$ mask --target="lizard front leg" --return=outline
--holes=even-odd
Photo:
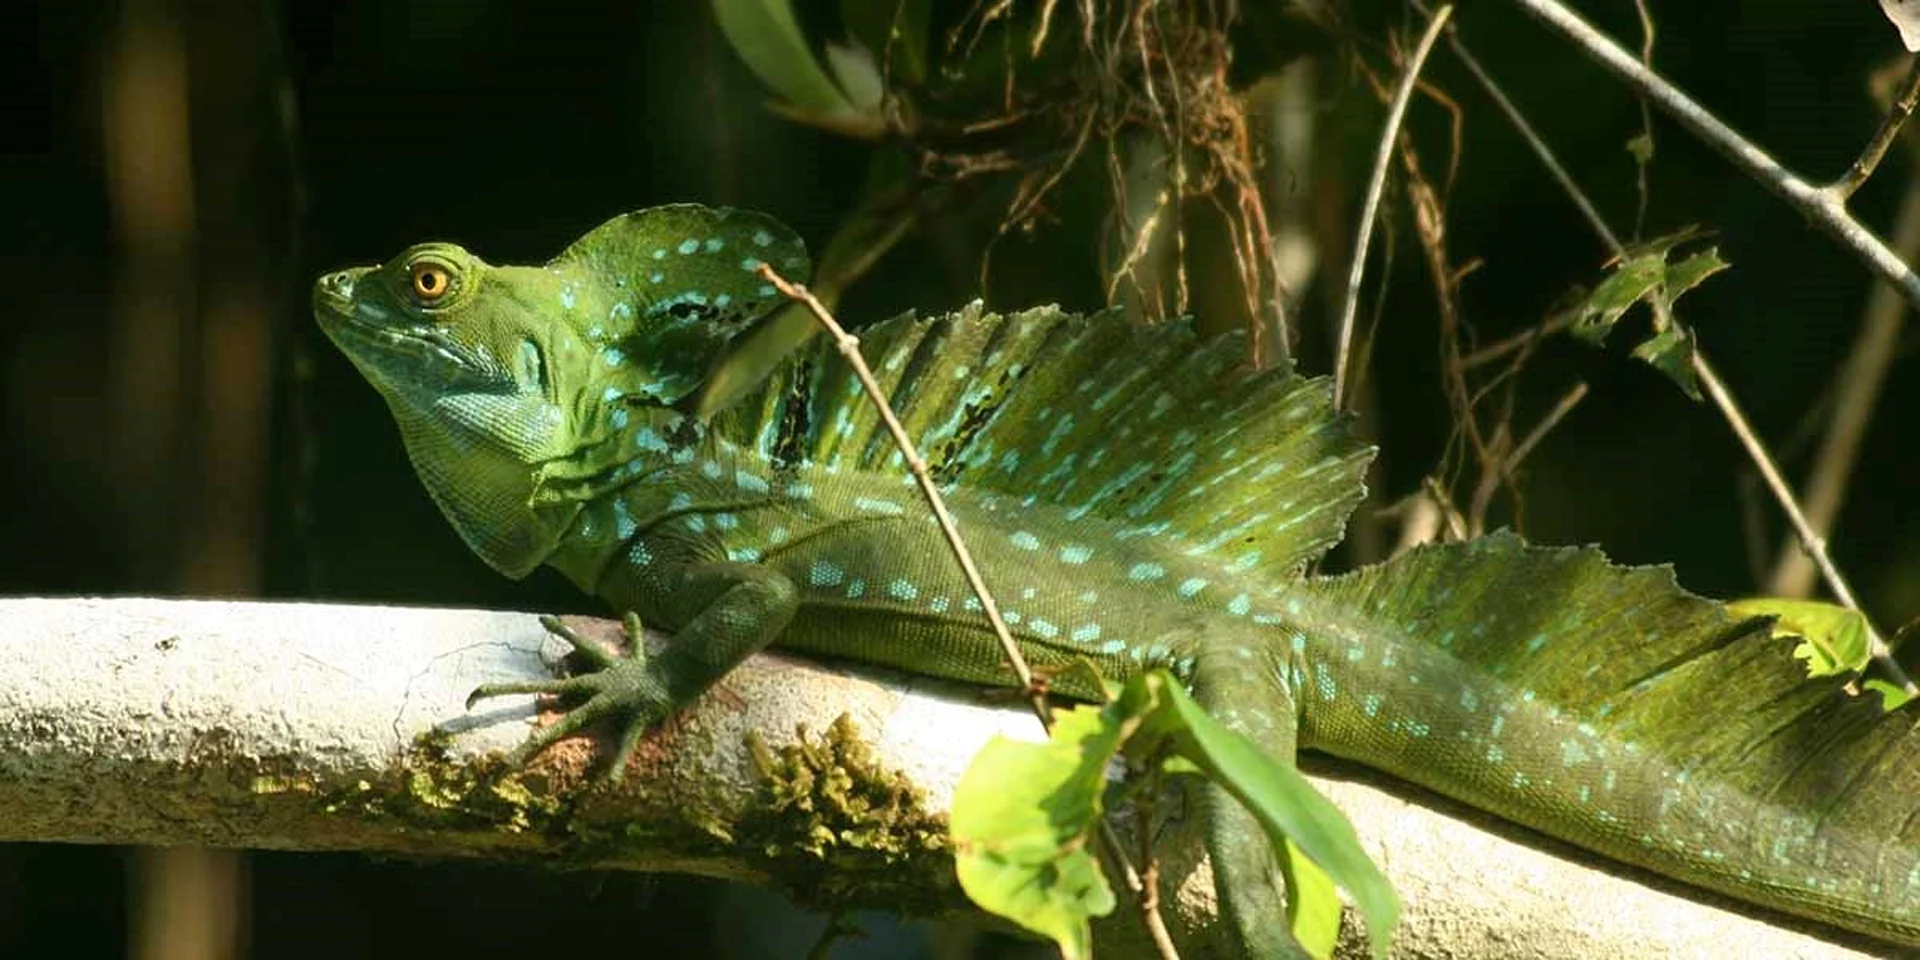
[[[791,620],[798,606],[798,592],[785,575],[761,565],[732,562],[688,565],[664,577],[675,606],[695,611],[666,650],[651,658],[646,654],[638,616],[629,612],[625,620],[629,649],[623,656],[610,656],[551,617],[541,619],[548,630],[565,640],[592,664],[592,672],[564,679],[482,685],[469,696],[468,706],[484,698],[510,694],[553,694],[575,702],[559,720],[539,730],[506,758],[518,767],[555,742],[602,718],[625,715],[625,727],[607,775],[614,783],[620,781],[643,734],[674,711],[689,703],[740,662],[769,645]]]

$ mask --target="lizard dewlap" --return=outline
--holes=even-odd
[[[1242,374],[1237,339],[1198,340],[1184,325],[1132,326],[1113,313],[1081,318],[1047,308],[1002,316],[973,307],[947,317],[893,320],[863,332],[864,353],[932,468],[1028,659],[1045,666],[1089,658],[1109,677],[1169,665],[1216,718],[1286,758],[1303,747],[1351,758],[1561,839],[1678,879],[1906,945],[1920,945],[1920,716],[1843,695],[1838,677],[1809,681],[1766,625],[1679,590],[1667,569],[1613,567],[1594,549],[1528,547],[1510,534],[1424,549],[1342,577],[1306,577],[1304,567],[1340,538],[1371,452],[1330,407],[1326,383],[1282,371]],[[679,412],[731,340],[777,303],[756,269],[762,262],[797,280],[808,268],[799,238],[764,215],[681,205],[628,214],[597,228],[544,266],[493,266],[451,243],[415,246],[386,264],[322,277],[313,296],[320,325],[389,403],[423,483],[470,546],[509,577],[548,563],[587,591],[678,635],[670,650],[550,684],[486,688],[569,692],[586,701],[536,736],[520,756],[608,713],[628,718],[624,745],[769,643],[967,681],[1005,682],[1000,650],[851,369],[827,344],[810,345],[710,423]],[[1227,914],[1255,956],[1285,947],[1279,883],[1260,830],[1229,802],[1209,802],[1209,838]]]

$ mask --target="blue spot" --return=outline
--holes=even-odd
[[[949,608],[950,599],[944,596],[940,596],[932,599],[929,603],[929,609],[936,614],[943,614],[947,612]]]
[[[663,283],[664,279],[664,274],[660,272],[652,272],[649,277],[649,283],[657,285]]]
[[[616,429],[623,429],[628,425],[629,417],[629,411],[623,407],[615,411],[610,419],[613,427]]]
[[[629,562],[637,566],[645,566],[652,562],[653,556],[646,542],[643,540],[634,542],[628,553]]]
[[[1182,582],[1177,589],[1179,595],[1185,598],[1191,598],[1207,585],[1208,581],[1201,578],[1191,578]]]
[[[752,257],[746,257],[739,263],[742,270],[750,272],[757,270],[762,265],[763,261]]]
[[[747,563],[757,563],[764,557],[759,549],[748,547],[736,548],[729,548],[728,553],[729,559],[734,562]]]
[[[564,309],[572,310],[575,307],[577,300],[576,292],[571,284],[563,286],[559,293],[559,302]]]
[[[896,501],[876,498],[858,497],[852,502],[857,509],[867,512],[889,515],[902,515],[906,509]]]
[[[1166,569],[1156,563],[1135,563],[1129,571],[1128,578],[1133,581],[1145,581],[1158,580],[1166,575]]]
[[[689,239],[682,242],[677,249],[680,254],[685,255],[690,255],[694,253],[698,250],[700,245],[698,241],[693,239]]]
[[[625,360],[624,354],[620,349],[609,347],[602,350],[602,357],[603,361],[608,368],[617,367],[623,364]]]
[[[1032,632],[1044,639],[1050,639],[1058,635],[1058,628],[1049,622],[1041,619],[1034,619],[1028,625]]]
[[[768,482],[763,478],[753,473],[742,470],[736,470],[735,479],[738,488],[749,493],[758,494],[767,494],[771,490]]]
[[[724,309],[730,305],[732,297],[728,294],[723,293],[716,296],[713,301],[713,305],[717,308]]]
[[[909,601],[916,599],[919,594],[918,588],[907,580],[896,578],[888,585],[888,592],[890,596],[898,600]]]
[[[723,248],[724,244],[723,240],[718,238],[711,238],[706,241],[704,245],[705,252],[712,253],[717,252]]]
[[[1364,698],[1363,705],[1363,711],[1367,717],[1371,717],[1376,716],[1382,702],[1382,698],[1376,694],[1369,694]]]
[[[619,388],[609,386],[603,391],[602,400],[606,403],[611,403],[620,399],[623,395]]]
[[[649,427],[642,427],[634,433],[634,444],[637,449],[646,450],[654,452],[667,452],[670,448],[669,444],[655,431]]]
[[[1083,564],[1091,557],[1093,552],[1091,548],[1076,545],[1063,547],[1060,552],[1060,559],[1066,563],[1076,565]]]
[[[689,514],[686,518],[686,526],[688,530],[697,533],[704,532],[706,528],[706,521],[704,516],[697,514]]]
[[[1032,551],[1040,548],[1040,541],[1032,534],[1025,531],[1019,531],[1011,535],[1010,539],[1013,545],[1019,549]]]
[[[1337,693],[1337,689],[1334,679],[1324,663],[1315,663],[1314,668],[1317,689],[1322,699],[1330,701],[1335,700]]]
[[[713,522],[716,529],[725,531],[735,529],[738,524],[738,519],[736,515],[726,512],[714,514]]]
[[[847,583],[845,595],[848,599],[858,599],[864,595],[865,587],[864,579],[859,578],[854,578]]]
[[[1548,641],[1548,637],[1544,634],[1536,634],[1526,645],[1528,652],[1532,653],[1537,652],[1545,646]]]
[[[811,563],[808,575],[809,586],[822,587],[835,586],[841,583],[844,575],[843,569],[829,561],[817,559]]]
[[[1489,746],[1486,752],[1486,758],[1489,763],[1501,763],[1504,759],[1504,752],[1499,746]]]
[[[663,248],[656,248],[652,253],[653,259],[660,260],[666,256],[666,250]]]
[[[758,246],[767,246],[771,244],[773,240],[772,236],[764,230],[756,230],[752,238],[754,243]]]
[[[1251,605],[1250,597],[1243,593],[1234,597],[1227,605],[1227,609],[1230,614],[1237,616],[1244,616],[1250,611]]]
[[[682,492],[674,495],[670,500],[668,506],[668,510],[676,512],[690,509],[692,506],[692,499],[689,494]]]
[[[1088,643],[1099,638],[1102,631],[1100,625],[1091,623],[1078,626],[1070,634],[1072,640],[1079,643]]]

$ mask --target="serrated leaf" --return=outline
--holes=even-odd
[[[858,112],[822,68],[801,31],[790,0],[712,0],[716,19],[729,44],[758,78],[788,103],[813,113],[827,115]]]
[[[1867,621],[1859,612],[1833,604],[1817,601],[1767,597],[1729,601],[1727,609],[1739,616],[1773,616],[1772,636],[1781,639],[1799,639],[1792,656],[1807,661],[1809,676],[1819,677],[1858,673],[1866,668],[1870,659]]]
[[[1693,365],[1695,346],[1692,334],[1676,322],[1663,331],[1655,333],[1632,350],[1634,357],[1650,364],[1673,380],[1692,400],[1699,401],[1701,397]]]
[[[1238,800],[1262,826],[1277,852],[1290,842],[1354,899],[1363,919],[1375,958],[1386,958],[1400,906],[1390,884],[1361,847],[1350,823],[1331,802],[1317,792],[1290,764],[1265,752],[1255,743],[1209,716],[1167,672],[1156,670],[1130,680],[1127,687],[1144,686],[1163,707],[1148,716],[1146,729],[1169,740],[1176,754],[1194,763]],[[1310,912],[1325,909],[1318,904],[1309,907]]]
[[[1670,310],[1679,297],[1697,286],[1706,279],[1728,268],[1730,264],[1719,257],[1717,247],[1711,247],[1666,268],[1665,274],[1659,293],[1665,306]]]
[[[1041,745],[996,738],[980,751],[957,784],[950,817],[959,883],[976,905],[1054,941],[1068,960],[1091,956],[1090,918],[1112,912],[1116,900],[1089,848],[1090,831],[1101,814],[1106,767],[1130,727],[1114,709],[1084,706],[1057,713],[1051,741]]]
[[[1597,345],[1603,342],[1625,311],[1648,296],[1660,283],[1665,275],[1664,252],[1639,255],[1626,260],[1592,291],[1580,306],[1571,330],[1576,337]]]
[[[1883,711],[1888,712],[1898,709],[1914,699],[1915,695],[1888,681],[1876,678],[1865,680],[1863,684],[1865,688],[1880,695]]]
[[[931,0],[841,0],[842,20],[851,36],[872,51],[891,79],[906,85],[918,85],[926,76],[928,39],[930,34]]]

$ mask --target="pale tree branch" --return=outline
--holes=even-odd
[[[561,648],[529,614],[337,605],[153,600],[0,600],[0,840],[359,851],[408,858],[485,857],[580,867],[690,873],[768,885],[802,867],[844,882],[861,869],[854,850],[835,847],[825,860],[768,855],[746,823],[764,803],[746,735],[753,731],[778,750],[804,724],[816,737],[844,713],[872,751],[871,768],[901,772],[923,792],[926,812],[944,814],[960,772],[989,737],[1037,738],[1038,728],[1016,703],[966,688],[868,671],[857,674],[777,656],[755,656],[647,741],[624,785],[613,789],[593,775],[608,743],[566,740],[518,774],[500,769],[499,755],[523,739],[535,717],[531,697],[467,714],[463,700],[479,682],[546,679]],[[1734,955],[1839,958],[1872,955],[1770,924],[1576,863],[1559,847],[1530,847],[1523,832],[1489,833],[1481,816],[1420,794],[1399,795],[1376,781],[1315,763],[1315,785],[1338,801],[1408,904],[1396,943],[1406,956],[1540,957]],[[966,910],[950,883],[952,860],[941,852],[910,852],[853,897],[877,909]],[[1208,877],[1189,854],[1164,857],[1169,924],[1187,956],[1217,956]],[[1125,913],[1099,925],[1101,958],[1152,956],[1144,940],[1127,940]],[[1175,849],[1197,850],[1191,804],[1170,801],[1159,836]],[[575,620],[588,635],[618,638],[612,621]],[[1462,864],[1500,864],[1500,870],[1462,869]]]

